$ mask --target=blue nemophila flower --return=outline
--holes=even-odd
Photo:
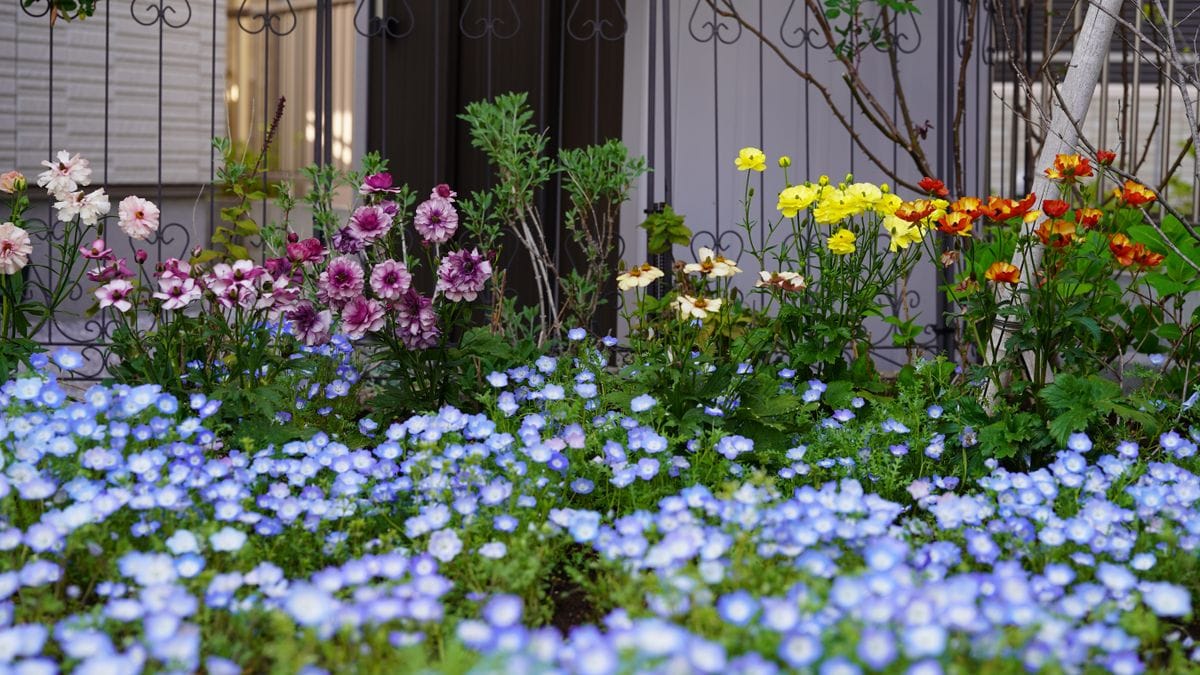
[[[737,626],[745,626],[752,620],[758,612],[759,604],[751,594],[743,589],[735,592],[721,596],[717,602],[717,611],[723,621]]]
[[[537,370],[545,374],[551,374],[557,369],[557,360],[549,356],[540,356],[535,362],[535,366]]]
[[[939,405],[934,404],[927,407],[926,412],[927,416],[931,419],[938,419],[942,416],[944,412],[943,408]]]
[[[569,330],[567,334],[569,341],[580,341],[586,338],[587,334],[586,330],[580,327],[576,327]]]
[[[508,386],[508,376],[502,372],[493,371],[487,375],[488,383],[494,388],[503,388]]]
[[[73,371],[78,369],[84,365],[84,360],[80,354],[66,347],[61,347],[52,352],[52,357],[55,364],[60,368],[67,371]]]
[[[1093,446],[1091,440],[1086,433],[1072,433],[1068,440],[1068,448],[1076,452],[1085,453],[1091,450]]]
[[[632,412],[637,413],[645,412],[653,407],[657,403],[656,399],[648,394],[642,394],[632,399],[630,403],[630,408]]]

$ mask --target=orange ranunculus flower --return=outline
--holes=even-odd
[[[1134,261],[1141,266],[1148,268],[1156,267],[1163,262],[1165,256],[1161,254],[1155,253],[1144,247],[1144,245],[1139,244],[1135,246],[1135,254]]]
[[[949,191],[942,181],[927,176],[917,183],[919,187],[930,195],[938,197],[948,197]]]
[[[1075,223],[1059,219],[1044,220],[1035,231],[1043,245],[1061,248],[1067,246],[1072,242],[1075,232]]]
[[[957,212],[965,213],[973,219],[977,218],[982,214],[983,204],[979,198],[968,196],[959,199],[949,205],[949,210]]]
[[[1076,211],[1076,223],[1086,229],[1092,229],[1097,226],[1102,216],[1102,211],[1094,208],[1081,208]]]
[[[959,212],[950,212],[941,217],[938,221],[938,230],[946,234],[969,237],[973,227],[973,219],[965,213]]]
[[[1001,222],[1024,216],[1032,207],[1036,201],[1036,194],[1031,193],[1019,201],[994,196],[990,197],[987,206],[981,208],[984,215],[995,222]]]
[[[1070,207],[1068,203],[1064,201],[1055,199],[1049,199],[1042,202],[1042,211],[1050,218],[1060,218],[1068,211]]]
[[[1055,159],[1053,166],[1045,170],[1046,175],[1052,180],[1070,183],[1079,178],[1093,175],[1092,167],[1089,159],[1076,154],[1058,154]]]
[[[1098,150],[1096,159],[1099,164],[1105,166],[1111,165],[1116,160],[1116,152],[1109,150]]]
[[[1136,246],[1130,241],[1126,235],[1118,233],[1113,235],[1110,239],[1109,244],[1109,248],[1117,262],[1123,266],[1128,266],[1133,263],[1136,252]]]
[[[1019,282],[1020,272],[1019,268],[1007,262],[998,261],[989,266],[985,273],[985,278],[996,283],[1004,283],[1016,285]]]
[[[1147,187],[1131,180],[1126,180],[1123,188],[1120,194],[1121,201],[1131,206],[1138,207],[1156,200],[1156,196],[1154,192]]]
[[[936,205],[928,199],[917,199],[910,202],[905,202],[898,206],[894,214],[898,218],[910,223],[915,223],[926,218],[936,210]]]

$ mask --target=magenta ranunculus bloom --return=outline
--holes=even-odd
[[[368,242],[360,237],[348,225],[341,228],[334,233],[331,240],[334,250],[343,255],[350,255],[358,253],[362,251],[366,248]]]
[[[364,270],[358,261],[345,255],[332,259],[326,269],[318,278],[318,297],[321,301],[334,306],[339,309],[352,299],[361,295],[364,287]]]
[[[360,206],[351,217],[348,226],[349,230],[358,238],[366,242],[374,241],[385,235],[390,230],[393,218],[381,206]]]
[[[437,323],[437,316],[432,306],[432,300],[422,296],[413,289],[409,289],[395,305],[397,326],[397,333],[403,343],[408,349],[419,350],[431,348],[437,344],[440,333]]]
[[[403,263],[393,260],[385,260],[374,266],[370,278],[370,286],[377,297],[387,300],[397,300],[411,287],[412,275]]]
[[[374,332],[383,326],[385,312],[384,308],[378,301],[360,296],[348,302],[342,313],[342,328],[349,339],[359,339],[369,332]]]
[[[359,188],[359,194],[366,195],[377,193],[396,193],[401,189],[393,186],[393,178],[389,172],[380,172],[366,177]]]
[[[454,301],[473,301],[483,291],[492,272],[491,264],[477,249],[470,251],[464,249],[449,254],[443,258],[438,270],[437,290],[445,295],[447,299]]]
[[[318,311],[311,302],[305,300],[299,302],[286,316],[293,324],[294,334],[307,345],[319,345],[328,342],[331,336],[330,331],[332,324],[332,313],[328,310]]]
[[[321,261],[325,256],[327,251],[318,239],[314,237],[297,242],[288,244],[286,248],[287,256],[290,261],[295,264],[315,263]]]
[[[450,200],[436,196],[424,202],[417,207],[414,223],[415,227],[426,243],[437,244],[445,243],[454,235],[458,225],[458,213]]]

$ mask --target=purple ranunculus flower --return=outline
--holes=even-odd
[[[388,259],[375,265],[370,276],[370,285],[376,296],[386,300],[398,300],[411,286],[412,276],[404,263]]]
[[[347,336],[352,339],[359,339],[367,333],[376,331],[383,326],[385,313],[384,308],[378,301],[359,296],[348,302],[342,313],[342,327]]]
[[[366,195],[377,193],[394,193],[399,192],[399,188],[393,186],[393,178],[389,172],[381,172],[364,177],[364,181],[359,188],[359,194]]]
[[[358,260],[345,256],[341,256],[332,260],[326,270],[322,272],[318,280],[318,296],[321,301],[335,306],[339,309],[349,301],[361,295],[364,287],[364,271]]]
[[[344,255],[350,255],[358,253],[365,249],[368,242],[358,236],[349,225],[341,228],[332,235],[331,242],[334,250]]]
[[[458,213],[450,200],[440,197],[436,197],[427,200],[417,207],[414,223],[415,227],[426,243],[439,244],[444,243],[452,237],[457,229],[458,223]]]
[[[451,253],[444,257],[438,270],[437,290],[453,301],[473,301],[484,288],[492,272],[491,263],[476,249],[469,251],[465,249]]]
[[[360,206],[351,216],[348,226],[349,230],[358,238],[366,242],[372,242],[385,235],[390,229],[392,225],[392,217],[381,206]]]
[[[298,303],[291,311],[287,312],[286,317],[292,321],[295,335],[307,345],[319,345],[329,341],[332,322],[332,313],[328,310],[317,311],[313,303],[306,300]]]
[[[414,350],[427,349],[436,345],[440,334],[437,324],[437,316],[432,306],[432,300],[422,296],[413,289],[408,289],[394,306],[396,312],[397,332],[401,340],[407,348]]]

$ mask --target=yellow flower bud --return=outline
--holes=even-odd
[[[791,166],[792,162],[791,158],[785,155],[778,158],[778,166],[781,168],[787,168]]]

